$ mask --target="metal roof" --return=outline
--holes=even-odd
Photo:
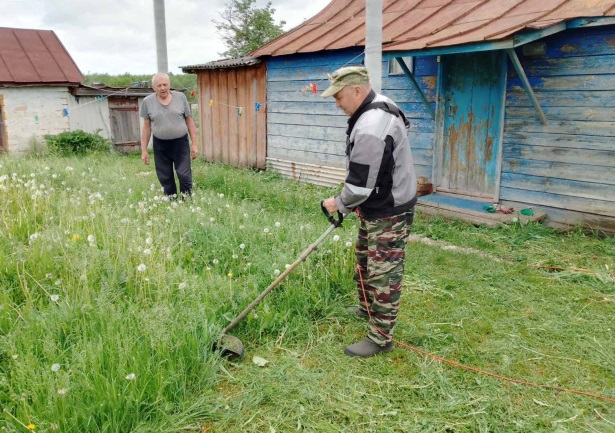
[[[47,30],[0,28],[0,85],[28,85],[39,84],[72,85],[85,81],[79,69],[59,39],[53,31]]]
[[[615,15],[615,0],[383,0],[383,51],[401,51],[420,50],[482,42],[493,42],[521,32],[546,29],[560,23],[582,17],[602,17]],[[250,56],[275,56],[365,46],[365,1],[349,0],[333,0],[319,13],[302,24],[253,52]]]
[[[121,97],[144,97],[155,92],[151,87],[118,87],[102,85],[92,85],[92,86],[80,84],[80,85],[71,89],[71,94],[78,96],[97,96],[114,97],[112,96]],[[177,89],[173,88],[172,90],[176,90],[183,91],[183,89]]]
[[[214,61],[202,64],[183,66],[181,68],[183,72],[189,73],[196,70],[213,69],[227,69],[236,67],[249,66],[260,64],[262,60],[252,57],[247,56],[245,57],[233,58]]]

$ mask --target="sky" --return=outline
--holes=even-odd
[[[27,28],[54,31],[70,54],[83,74],[93,73],[124,74],[148,74],[156,72],[157,66],[153,0],[1,0],[0,27]],[[225,8],[227,0],[165,0],[168,66],[171,73],[182,73],[180,66],[194,65],[221,59],[220,53],[227,49],[217,33],[213,20],[220,21],[220,14]],[[328,4],[330,0],[270,0],[275,11],[273,16],[276,23],[286,21],[285,30],[289,30],[315,15]],[[267,4],[267,0],[257,0],[255,6],[261,8]]]

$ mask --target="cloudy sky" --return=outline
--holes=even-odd
[[[126,72],[136,74],[154,73],[157,67],[153,4],[153,0],[1,0],[0,27],[28,28],[54,30],[83,73],[98,73],[121,74]],[[170,72],[181,73],[179,66],[204,63],[222,58],[218,54],[226,49],[216,32],[212,19],[220,20],[219,13],[225,9],[226,0],[165,0],[168,61]],[[289,30],[319,12],[328,4],[330,0],[270,0],[275,11],[274,18],[276,22],[286,21],[285,30]],[[267,0],[256,0],[256,7],[266,6]]]

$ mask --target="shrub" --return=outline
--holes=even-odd
[[[81,130],[74,130],[76,131],[65,132],[55,135],[46,135],[44,137],[49,149],[52,153],[65,156],[70,155],[83,155],[95,151],[99,151],[108,149],[110,145],[109,140],[101,136],[96,133],[92,134]]]

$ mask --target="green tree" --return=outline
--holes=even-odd
[[[244,56],[285,32],[282,27],[287,23],[282,20],[276,25],[273,18],[274,10],[270,1],[264,8],[256,8],[254,4],[256,0],[231,0],[226,3],[226,9],[220,14],[222,21],[212,20],[216,27],[218,33],[222,38],[228,50],[218,54],[225,57],[239,57]]]

